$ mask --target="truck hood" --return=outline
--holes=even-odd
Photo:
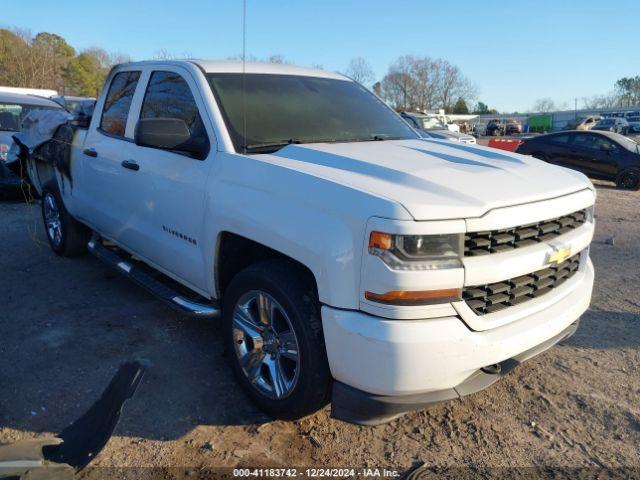
[[[289,145],[272,154],[255,156],[264,161],[322,178],[399,203],[417,220],[430,220],[480,217],[492,209],[549,199],[593,187],[581,173],[548,164],[531,157],[484,147],[466,145],[439,140],[421,139],[413,140]]]

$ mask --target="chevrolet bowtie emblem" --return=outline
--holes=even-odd
[[[569,257],[570,253],[570,249],[565,247],[561,247],[550,253],[547,258],[547,263],[553,263],[560,264]]]

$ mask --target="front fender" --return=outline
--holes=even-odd
[[[216,157],[216,165],[212,173],[206,209],[205,234],[209,244],[205,258],[211,281],[208,289],[216,298],[215,259],[217,240],[222,232],[231,232],[260,243],[294,259],[309,268],[315,277],[320,301],[325,304],[341,308],[358,308],[362,256],[367,218],[375,214],[389,218],[411,218],[403,207],[386,199],[295,170],[274,165],[255,157],[245,157],[240,155],[221,153]]]

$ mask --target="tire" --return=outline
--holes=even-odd
[[[73,218],[65,208],[57,187],[56,183],[49,183],[43,187],[41,203],[43,221],[46,235],[52,250],[58,255],[67,257],[71,257],[81,255],[87,251],[87,244],[90,238],[91,232],[88,228]]]
[[[236,378],[245,392],[261,410],[278,419],[289,420],[301,418],[318,410],[328,403],[332,381],[327,359],[318,300],[314,283],[309,274],[296,264],[287,260],[268,260],[248,267],[234,277],[225,293],[223,301],[223,315],[226,349]],[[264,311],[271,311],[269,323],[261,320],[259,305],[265,305]]]
[[[640,169],[629,169],[622,172],[617,176],[616,180],[616,184],[618,188],[629,190],[636,190],[640,189]]]

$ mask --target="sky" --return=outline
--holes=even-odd
[[[321,65],[327,70],[344,71],[352,57],[363,57],[370,63],[377,79],[381,79],[395,59],[405,54],[443,58],[458,66],[479,91],[478,99],[493,108],[508,112],[529,110],[538,98],[550,97],[558,104],[573,108],[575,98],[580,98],[612,92],[617,78],[640,75],[640,56],[638,38],[639,0],[447,0],[381,1],[375,0],[247,0],[247,55],[260,58],[279,54],[292,63],[305,66]],[[77,50],[98,46],[108,51],[126,53],[136,60],[155,58],[163,50],[176,57],[223,59],[242,54],[242,0],[59,0],[1,0],[0,26],[27,29],[33,34],[43,31],[60,34]]]

